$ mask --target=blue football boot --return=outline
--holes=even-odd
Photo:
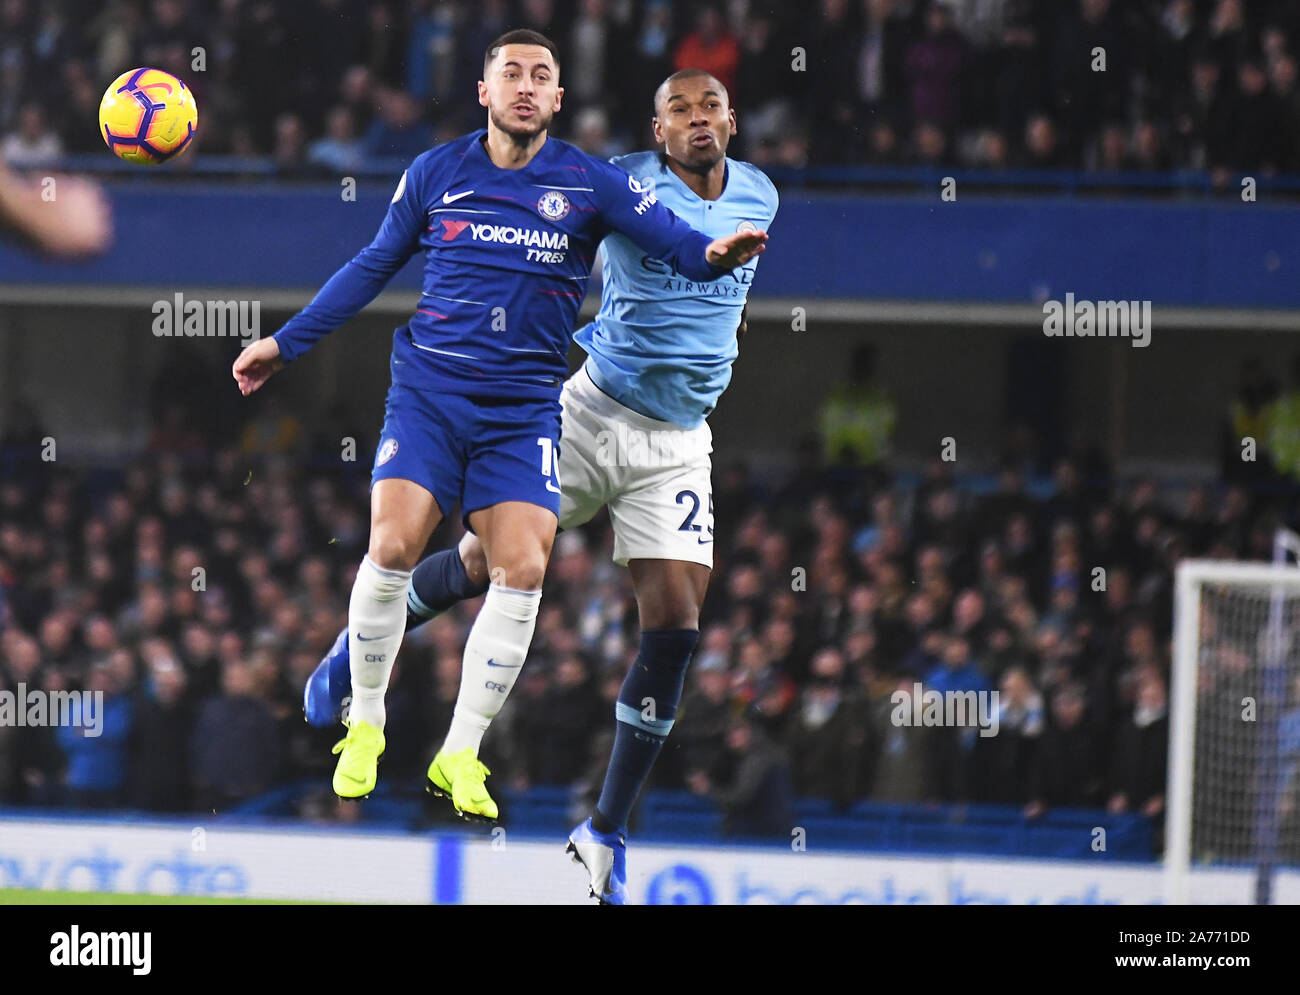
[[[348,632],[346,627],[339,635],[323,659],[308,679],[304,691],[304,712],[307,723],[315,727],[328,727],[341,721],[343,707],[350,697],[351,686]]]
[[[601,905],[626,905],[626,845],[623,835],[617,832],[606,834],[596,833],[589,819],[571,832],[565,852],[572,855],[575,862],[581,863],[590,875],[589,889],[591,897],[597,897]]]

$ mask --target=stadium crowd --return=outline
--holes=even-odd
[[[848,458],[829,460],[811,439],[788,478],[765,481],[741,463],[721,463],[715,473],[717,562],[679,722],[653,776],[652,787],[690,790],[717,802],[733,832],[788,834],[794,797],[905,802],[959,800],[1014,803],[1033,816],[1055,806],[1094,806],[1159,816],[1164,803],[1172,566],[1183,555],[1267,558],[1273,521],[1241,484],[1196,487],[1174,506],[1151,479],[1115,484],[1090,461],[1061,460],[1048,497],[1030,497],[1020,461],[1005,461],[994,489],[977,492],[940,460],[910,480]],[[300,713],[302,684],[346,620],[347,594],[367,538],[367,454],[341,462],[335,426],[322,422],[314,431],[272,410],[235,439],[217,439],[200,420],[201,409],[163,400],[150,450],[121,471],[74,472],[41,459],[45,434],[32,414],[11,413],[0,452],[0,691],[94,689],[106,696],[102,733],[0,725],[0,803],[191,811],[227,808],[278,785],[314,777],[326,792],[336,732],[307,728]],[[597,791],[611,742],[614,699],[639,642],[628,572],[611,564],[612,534],[604,517],[557,540],[532,651],[516,689],[484,744],[497,785],[569,785],[577,798]],[[389,700],[388,748],[380,778],[417,785],[449,722],[474,602],[461,605],[408,636],[399,657]],[[999,689],[998,734],[899,724],[893,693]],[[1243,677],[1240,666],[1208,667],[1204,692]],[[434,544],[455,542],[459,525],[444,525]]]
[[[487,43],[509,27],[530,26],[549,34],[562,49],[566,109],[556,120],[556,132],[596,154],[615,154],[644,146],[653,88],[676,67],[703,66],[728,85],[743,123],[733,153],[762,165],[909,164],[1085,169],[1094,171],[1208,169],[1224,178],[1232,171],[1300,172],[1300,7],[1288,0],[856,0],[677,2],[666,0],[225,0],[110,0],[89,17],[67,0],[4,0],[0,10],[0,154],[16,167],[41,167],[63,154],[101,150],[95,116],[103,89],[118,73],[141,64],[171,70],[193,86],[201,112],[197,143],[205,153],[270,157],[285,176],[346,173],[379,156],[412,158],[436,141],[481,126],[481,111],[472,97]]]

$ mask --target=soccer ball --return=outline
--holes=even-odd
[[[168,161],[187,147],[194,136],[197,123],[197,107],[191,90],[178,78],[160,70],[149,68],[137,68],[122,74],[108,88],[101,102],[99,116],[101,132],[108,147],[121,159],[140,164],[158,164]]]

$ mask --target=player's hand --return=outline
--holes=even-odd
[[[277,341],[272,336],[256,340],[243,350],[233,364],[232,374],[238,385],[242,395],[247,396],[257,390],[276,372],[284,366]]]
[[[49,200],[43,194],[46,188],[20,180],[0,171],[0,227],[6,220],[39,248],[52,255],[64,258],[76,258],[99,254],[111,244],[113,237],[112,211],[110,203],[100,184],[76,177],[60,175],[52,177]]]
[[[736,334],[738,342],[743,338],[747,331],[747,303],[742,308],[742,313]]]
[[[714,240],[706,249],[706,258],[709,263],[728,269],[733,269],[746,263],[764,251],[768,238],[766,231],[747,231],[734,233]]]

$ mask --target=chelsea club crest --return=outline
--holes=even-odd
[[[570,211],[570,203],[564,193],[557,190],[549,190],[542,195],[537,204],[539,214],[551,221],[557,221],[563,219]]]

